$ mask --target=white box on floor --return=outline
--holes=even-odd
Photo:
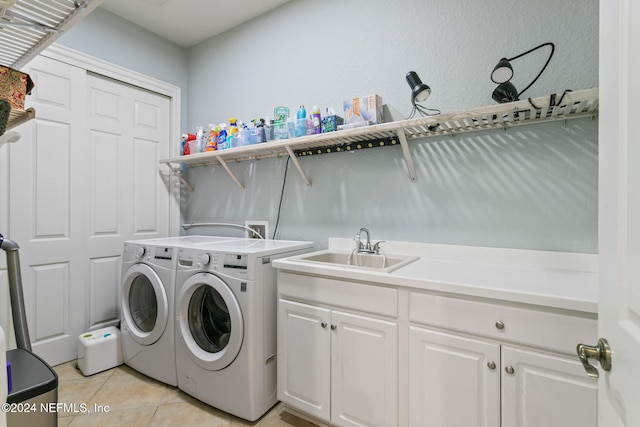
[[[83,375],[88,376],[123,364],[123,358],[122,354],[120,332],[117,328],[112,326],[78,335],[78,355],[77,364]]]

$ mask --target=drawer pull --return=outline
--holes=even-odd
[[[324,329],[326,329],[327,325],[327,323],[325,322],[321,322],[321,327]]]
[[[337,326],[335,325],[331,325],[331,329],[332,331],[336,331],[337,330]]]
[[[503,330],[505,326],[504,322],[500,321],[497,321],[495,324],[496,328],[500,330]]]
[[[496,367],[496,365],[494,361],[490,361],[487,365],[490,370],[494,370]]]
[[[510,366],[505,367],[505,369],[506,373],[510,374],[514,374],[515,371],[513,367],[509,365]]]

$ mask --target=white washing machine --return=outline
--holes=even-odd
[[[255,421],[277,402],[276,393],[276,322],[277,312],[276,271],[271,264],[271,260],[312,251],[313,242],[301,242],[248,239],[218,243],[198,248],[184,248],[179,250],[176,283],[176,360],[179,389],[214,407],[250,421]]]
[[[122,349],[124,362],[134,369],[148,376],[173,386],[177,386],[175,354],[174,313],[175,281],[178,247],[189,247],[198,245],[231,240],[231,238],[210,236],[184,236],[167,238],[131,240],[124,243],[122,259],[121,298],[120,312]]]

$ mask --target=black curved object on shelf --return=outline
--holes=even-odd
[[[0,234],[0,248],[6,252],[7,262],[7,268],[9,288],[13,321],[17,348],[32,351],[27,322],[26,317],[20,267],[19,250],[18,244]]]

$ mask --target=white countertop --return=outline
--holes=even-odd
[[[273,261],[273,265],[279,269],[306,274],[437,292],[469,296],[593,313],[598,313],[598,286],[597,255],[539,251],[425,244],[401,242],[386,242],[381,245],[388,256],[393,254],[419,256],[418,260],[389,273],[369,269],[310,262],[301,260],[308,254]],[[329,238],[329,250],[349,252],[354,248],[353,240]]]

